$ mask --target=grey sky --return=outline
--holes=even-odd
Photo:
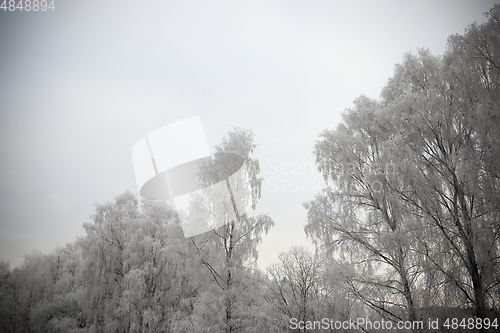
[[[0,12],[0,259],[18,265],[24,254],[34,249],[48,252],[84,234],[82,225],[94,213],[94,203],[104,203],[126,190],[137,193],[131,157],[132,146],[142,136],[164,125],[195,115],[200,115],[209,145],[213,146],[234,126],[252,129],[259,146],[255,155],[260,161],[265,182],[258,211],[270,213],[276,224],[260,248],[260,266],[265,267],[292,244],[306,244],[303,228],[306,213],[301,204],[313,198],[313,182],[320,184],[321,179],[309,171],[313,162],[312,148],[319,130],[336,126],[340,114],[361,93],[375,99],[405,52],[426,46],[436,55],[443,54],[449,34],[463,33],[466,26],[474,21],[484,22],[484,14],[495,1],[248,1],[55,1],[56,10],[43,12]]]

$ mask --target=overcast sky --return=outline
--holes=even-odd
[[[96,203],[105,203],[127,190],[138,194],[132,163],[132,145],[144,135],[167,124],[195,115],[200,115],[209,145],[214,146],[233,126],[253,129],[258,147],[255,153],[261,164],[264,182],[258,211],[269,213],[276,223],[261,246],[259,265],[265,267],[293,244],[308,244],[303,232],[306,216],[302,203],[312,199],[321,185],[321,178],[311,171],[314,161],[312,151],[317,135],[322,129],[336,127],[342,111],[352,105],[352,100],[361,94],[376,98],[404,53],[424,46],[436,55],[443,54],[449,34],[462,33],[468,24],[486,20],[482,14],[491,8],[495,1],[303,1],[71,1],[55,0],[55,11],[35,12],[0,12],[0,258],[18,266],[25,254],[35,249],[47,253],[83,235],[82,223],[90,221]]]

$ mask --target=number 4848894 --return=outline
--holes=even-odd
[[[55,0],[48,0],[50,1],[44,0],[18,0],[20,1],[12,0],[4,0],[1,5],[0,8],[6,11],[45,11],[51,9],[53,12],[55,9]]]

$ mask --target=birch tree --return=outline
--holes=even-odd
[[[197,248],[199,261],[209,272],[215,287],[209,289],[205,296],[219,303],[223,313],[218,310],[212,318],[220,318],[212,322],[214,332],[219,329],[227,333],[241,331],[245,326],[246,316],[245,309],[249,306],[243,301],[246,294],[252,290],[252,286],[256,282],[252,272],[258,256],[256,247],[261,242],[263,234],[267,233],[274,223],[269,216],[264,214],[253,216],[245,212],[240,212],[236,206],[233,190],[229,184],[227,177],[234,171],[228,164],[233,163],[231,159],[227,159],[224,154],[229,153],[236,154],[242,158],[248,172],[239,180],[247,186],[248,190],[242,200],[249,200],[250,206],[254,209],[259,198],[262,179],[257,177],[260,170],[258,161],[252,157],[256,145],[253,140],[253,134],[250,130],[235,129],[215,147],[217,158],[201,167],[200,176],[207,186],[220,181],[226,182],[231,201],[229,207],[221,206],[218,202],[219,198],[215,197],[208,192],[207,197],[203,198],[204,209],[211,211],[215,207],[223,209],[222,213],[213,213],[219,218],[226,219],[223,226],[191,239],[192,243]],[[236,218],[230,218],[231,215],[223,210],[234,210]]]
[[[395,171],[394,159],[392,155],[391,140],[393,133],[388,127],[390,120],[384,117],[381,105],[376,101],[362,96],[354,101],[355,107],[346,111],[343,115],[343,122],[333,131],[323,131],[315,146],[316,162],[329,185],[315,200],[304,205],[308,211],[308,223],[305,229],[307,234],[320,244],[329,248],[333,252],[344,255],[349,258],[351,263],[356,265],[360,273],[355,276],[347,276],[354,290],[367,304],[391,319],[397,320],[406,319],[413,320],[417,318],[414,290],[414,283],[421,272],[415,266],[416,261],[412,245],[411,231],[418,222],[409,215],[404,205],[395,195],[393,188],[400,187],[400,180]]]
[[[394,318],[399,317],[392,309],[404,307],[409,320],[418,317],[417,309],[427,306],[471,307],[476,316],[484,318],[489,310],[498,307],[499,267],[499,186],[498,161],[500,133],[499,82],[499,6],[495,5],[488,15],[488,23],[469,26],[464,35],[450,36],[447,53],[442,57],[432,56],[428,50],[422,49],[406,55],[382,91],[380,102],[361,97],[343,114],[343,121],[335,130],[322,132],[315,148],[318,168],[330,183],[315,200],[307,204],[308,216],[307,235],[329,248],[338,249],[337,253],[348,253],[355,263],[362,264],[364,275],[352,278],[352,286],[367,303]],[[365,286],[366,294],[360,292],[359,281]],[[398,303],[397,294],[401,295],[404,303]]]

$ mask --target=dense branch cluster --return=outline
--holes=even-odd
[[[344,112],[342,121],[335,130],[323,130],[315,146],[318,167],[330,185],[314,200],[305,205],[308,213],[306,232],[317,243],[340,255],[351,254],[345,262],[357,268],[344,276],[362,301],[388,319],[423,319],[444,309],[448,317],[465,313],[479,317],[497,316],[500,304],[500,127],[500,6],[496,5],[488,14],[488,21],[481,25],[471,24],[464,35],[450,36],[447,50],[442,57],[433,56],[425,49],[406,54],[402,63],[397,65],[393,76],[382,90],[381,100],[372,100],[363,95],[354,101],[354,107]]]

